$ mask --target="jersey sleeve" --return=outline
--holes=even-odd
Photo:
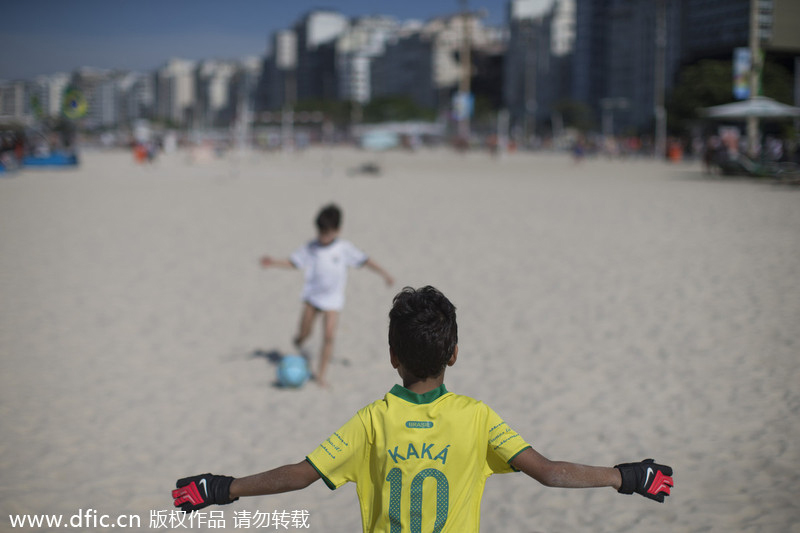
[[[346,423],[318,446],[306,459],[318,472],[327,486],[333,490],[350,481],[355,482],[360,469],[363,465],[363,458],[367,448],[367,432],[360,415],[356,414]]]
[[[515,431],[495,412],[487,406],[489,412],[487,421],[488,431],[487,464],[492,473],[508,473],[516,470],[508,463],[521,452],[531,446]]]
[[[304,245],[291,253],[289,257],[290,262],[298,269],[304,269],[308,264],[310,260],[311,256],[310,250],[308,245]]]
[[[346,264],[351,267],[361,267],[368,259],[368,255],[353,244],[347,241],[343,249]]]

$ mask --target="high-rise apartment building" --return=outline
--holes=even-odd
[[[64,93],[70,81],[70,75],[65,73],[58,73],[47,76],[39,76],[33,80],[30,90],[31,97],[35,97],[40,108],[38,112],[43,117],[58,117],[61,113]]]
[[[407,96],[422,107],[435,108],[437,97],[433,82],[433,43],[423,35],[421,22],[406,22],[388,42],[384,53],[372,64],[371,78],[372,97]]]
[[[494,54],[502,44],[502,31],[483,25],[481,13],[469,12],[434,18],[424,23],[406,23],[387,44],[386,52],[376,60],[372,78],[373,84],[373,96],[403,95],[411,97],[421,107],[432,109],[449,109],[453,93],[457,90],[465,73],[464,58],[462,54],[463,45],[467,41],[473,54]],[[475,72],[469,72],[470,79],[475,76]]]
[[[234,110],[233,106],[235,102],[232,98],[231,91],[231,85],[237,70],[236,63],[229,61],[210,60],[201,62],[196,71],[196,111],[197,125],[204,128],[211,128],[224,126],[230,124]]]
[[[124,124],[129,125],[139,119],[148,119],[153,117],[155,106],[155,76],[151,73],[146,73],[130,72],[121,81],[121,87],[124,95],[123,110]]]
[[[11,122],[24,122],[29,114],[26,99],[26,83],[20,79],[15,81],[0,82],[0,120]]]
[[[338,99],[338,93],[339,85],[336,71],[335,52],[335,42],[348,26],[348,19],[343,15],[334,11],[318,10],[306,14],[294,27],[297,40],[296,95],[298,100],[319,99]]]
[[[683,21],[683,53],[685,62],[692,62],[698,59],[710,57],[729,59],[734,48],[748,46],[750,33],[751,0],[685,0],[685,5]],[[759,40],[763,49],[777,53],[789,53],[795,55],[800,53],[800,3],[796,0],[755,0],[757,9]]]
[[[397,32],[400,26],[399,22],[395,18],[384,16],[374,16],[354,19],[336,40],[336,66],[339,83],[339,99],[357,102],[362,104],[368,102],[372,96],[371,76],[372,64],[375,59],[383,54],[387,43]]]
[[[156,110],[155,115],[156,119],[166,120],[182,126],[192,125],[194,118],[194,105],[196,97],[196,85],[194,73],[195,62],[186,60],[173,58],[157,71],[155,79]]]
[[[519,3],[512,0],[510,4],[508,25],[509,29],[509,39],[505,57],[503,87],[505,107],[509,110],[512,129],[523,130],[525,137],[535,131],[537,118],[545,109],[541,100],[543,88],[550,85],[551,81],[548,77],[550,54],[550,32],[548,11],[544,9],[535,11],[521,9],[514,6]]]
[[[681,67],[705,58],[731,60],[735,47],[749,47],[751,12],[751,0],[576,0],[576,39],[572,78],[572,98],[589,104],[598,116],[613,117],[614,133],[651,132],[655,118],[656,97],[660,90],[667,96],[676,81]],[[800,3],[796,0],[756,0],[760,46],[770,55],[782,55],[791,59],[800,52]],[[657,28],[661,22],[664,29],[663,49],[659,49]],[[663,66],[663,79],[657,76],[656,69]]]
[[[570,68],[575,39],[575,0],[510,0],[508,7],[508,21],[509,35],[504,68],[503,86],[505,107],[509,110],[512,128],[526,136],[537,134],[537,124],[551,119],[557,102],[570,93]]]
[[[264,59],[260,77],[257,83],[255,112],[278,110],[282,108],[296,100],[297,38],[297,34],[292,30],[285,29],[272,33],[270,49]]]
[[[112,70],[87,67],[82,67],[73,74],[70,84],[81,93],[87,104],[86,113],[81,119],[82,125],[88,128],[98,128],[115,126],[118,120],[119,102],[117,85],[116,80],[120,74]]]
[[[552,19],[551,46],[552,54],[557,57],[562,57],[572,53],[574,47],[575,37],[575,0],[555,0],[552,9]]]
[[[604,113],[613,113],[613,131],[608,133],[622,134],[652,131],[655,121],[657,98],[660,91],[667,95],[672,86],[681,60],[681,20],[684,3],[680,0],[576,0],[576,39],[572,70],[572,98],[588,104],[600,118]],[[664,29],[663,40],[659,40],[658,26]],[[659,88],[657,79],[664,79]],[[663,69],[660,75],[656,69]]]

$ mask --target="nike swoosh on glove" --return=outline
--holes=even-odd
[[[180,479],[176,482],[176,489],[172,491],[175,507],[179,507],[184,511],[188,513],[201,509],[213,504],[221,505],[229,504],[238,499],[230,499],[230,486],[235,478],[228,476],[221,476],[208,473]]]
[[[663,503],[666,496],[670,495],[670,490],[674,485],[672,476],[673,472],[671,467],[664,465],[656,464],[652,458],[636,463],[625,463],[614,466],[620,471],[622,479],[621,487],[618,492],[624,494],[631,494],[635,492],[650,499]]]

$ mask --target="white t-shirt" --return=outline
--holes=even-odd
[[[348,267],[360,267],[368,260],[368,256],[349,241],[342,239],[337,239],[327,245],[321,245],[316,239],[296,250],[290,256],[290,261],[298,268],[305,271],[305,282],[302,294],[302,299],[320,310],[341,310],[344,306]]]

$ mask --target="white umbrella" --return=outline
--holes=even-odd
[[[750,99],[738,102],[704,108],[703,111],[705,115],[712,118],[725,119],[742,119],[750,117],[763,118],[779,118],[800,117],[800,107],[795,107],[784,104],[767,97],[759,96]]]

